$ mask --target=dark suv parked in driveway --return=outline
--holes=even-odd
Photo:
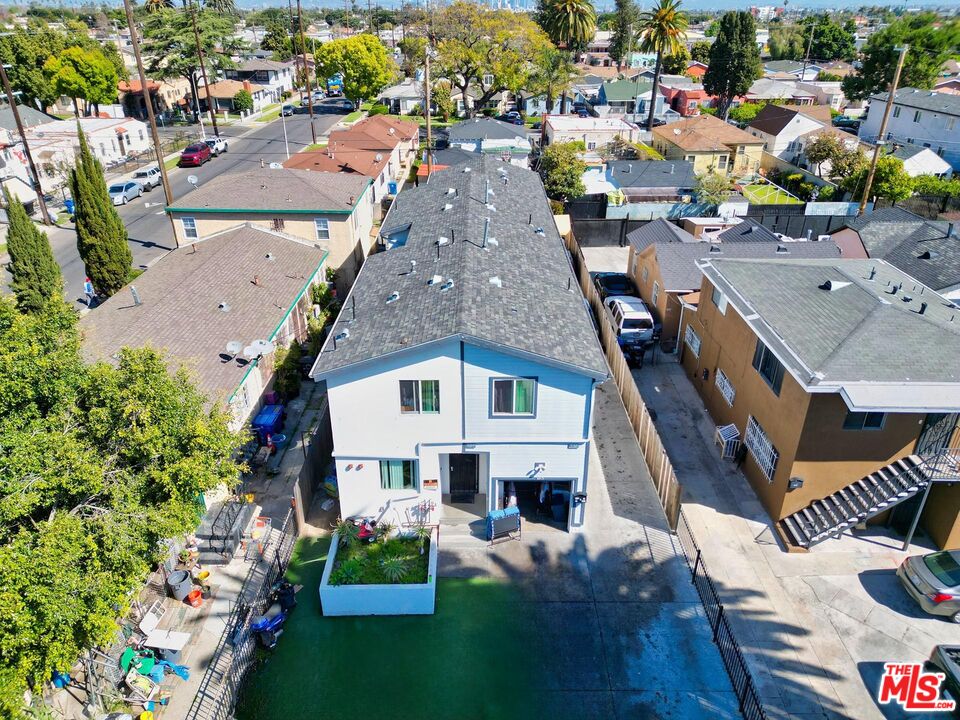
[[[612,296],[627,296],[640,297],[635,285],[631,278],[625,274],[613,272],[590,272],[594,285],[602,300]]]

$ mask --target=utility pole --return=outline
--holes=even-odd
[[[216,115],[216,111],[213,104],[210,88],[205,67],[204,57],[200,40],[196,16],[196,7],[191,1],[190,8],[193,29],[199,62],[206,91],[206,95],[208,106],[211,116],[214,133],[216,137],[219,137],[219,132]]]
[[[301,0],[297,0],[297,8],[299,27],[299,32],[301,43],[301,54],[303,65],[306,85],[312,142],[315,146],[317,139],[314,121],[313,102],[309,70],[307,65],[305,37],[302,13],[302,7]]]
[[[51,225],[52,223],[44,200],[38,172],[33,160],[17,106],[16,99],[8,79],[5,67],[0,60],[0,79],[2,79],[3,87],[19,133],[32,178],[33,186],[45,225]]]
[[[889,89],[888,98],[884,111],[875,144],[875,148],[867,176],[861,201],[858,210],[858,216],[862,216],[865,211],[873,181],[882,145],[885,143],[885,135],[889,117],[893,107],[895,96],[906,54],[909,46],[905,44],[898,48],[899,56],[892,82]]]
[[[425,49],[425,74],[424,78],[425,96],[425,101],[424,106],[426,130],[427,177],[429,183],[432,173],[432,153],[433,155],[431,128],[431,107],[430,61],[431,49],[428,44]]]
[[[152,137],[167,206],[171,205],[174,200],[165,165],[151,97],[142,58],[130,0],[124,0],[124,6],[130,35],[131,43],[134,53]],[[175,227],[173,236],[176,243]],[[173,217],[169,216],[173,225]]]
[[[810,56],[814,34],[815,23],[811,23],[810,34],[806,52],[800,77],[800,82],[805,82],[805,75]]]

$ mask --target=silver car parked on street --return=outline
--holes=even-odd
[[[108,190],[111,199],[114,205],[125,205],[128,201],[141,197],[144,191],[142,186],[139,182],[128,181],[128,182],[111,185]]]
[[[944,616],[960,624],[960,551],[940,551],[924,555],[908,557],[898,568],[897,575],[907,591],[927,614]]]

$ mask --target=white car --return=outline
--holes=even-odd
[[[617,333],[618,341],[621,346],[634,345],[641,345],[653,339],[655,323],[651,313],[640,298],[629,296],[609,296],[604,302],[609,318]]]
[[[138,170],[135,174],[134,177],[143,187],[148,192],[154,188],[160,186],[162,181],[161,172],[157,166],[152,166]]]
[[[144,191],[143,187],[140,183],[131,181],[126,181],[128,182],[111,185],[108,190],[109,195],[114,205],[125,205],[128,201],[141,197]]]
[[[222,153],[226,153],[228,150],[228,145],[226,140],[221,137],[207,137],[204,141],[210,148],[212,156],[217,156]]]

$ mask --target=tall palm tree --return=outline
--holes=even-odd
[[[173,0],[144,0],[144,7],[147,12],[152,14],[163,10],[172,8],[174,4]]]
[[[531,86],[534,92],[543,93],[546,97],[547,112],[552,112],[552,108],[557,95],[568,91],[576,74],[576,70],[568,55],[550,46],[541,56],[531,80]]]
[[[542,26],[555,45],[565,48],[574,59],[577,51],[582,50],[592,40],[596,30],[596,12],[590,0],[544,0],[542,8]],[[567,94],[565,89],[561,96],[561,114],[566,113],[566,102]]]
[[[647,130],[652,129],[664,55],[677,53],[682,49],[688,23],[688,17],[680,8],[681,0],[657,0],[651,10],[640,14],[640,49],[645,52],[656,52],[656,60],[648,117]]]

